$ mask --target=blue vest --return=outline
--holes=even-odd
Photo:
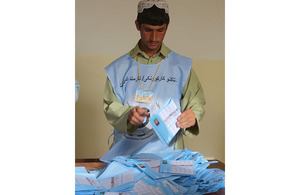
[[[128,54],[124,55],[113,62],[105,68],[106,73],[112,85],[115,95],[123,105],[138,106],[142,108],[146,108],[150,110],[150,115],[155,112],[166,103],[169,98],[172,98],[180,110],[180,103],[182,90],[185,84],[190,72],[192,64],[192,59],[180,55],[172,51],[171,51],[168,56],[163,59],[155,77],[150,91],[153,92],[152,103],[143,103],[134,101],[136,90],[140,90],[140,84],[139,80],[141,80],[142,89],[146,90],[149,89],[153,78],[158,67],[159,63],[151,65],[139,63],[139,67],[140,77],[138,71],[137,61]],[[142,152],[156,152],[156,151],[173,149],[174,141],[175,139],[167,145],[161,142],[156,135],[149,122],[146,126],[137,129],[137,131],[132,134],[122,134],[114,128],[114,141],[111,150],[117,145],[118,147],[123,147],[122,140],[126,141],[127,154],[135,154]],[[129,144],[130,140],[135,143]],[[127,147],[131,146],[132,150]],[[122,155],[127,155],[125,154],[119,154]]]

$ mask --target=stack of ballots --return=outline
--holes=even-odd
[[[182,149],[184,150],[163,151],[159,153],[144,153],[135,155],[119,156],[116,157],[111,160],[106,168],[87,173],[84,167],[76,167],[75,176],[75,194],[92,194],[96,195],[100,194],[111,195],[116,195],[120,194],[125,195],[148,195],[153,194],[157,195],[162,194],[172,195],[187,194],[205,194],[218,191],[221,188],[225,188],[225,175],[224,171],[216,168],[211,169],[207,168],[211,163],[216,163],[216,161],[212,161],[208,162],[200,153],[192,151],[188,149]]]

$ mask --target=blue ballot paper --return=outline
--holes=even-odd
[[[154,130],[159,138],[162,142],[166,142],[168,144],[170,143],[180,129],[180,128],[176,126],[177,117],[180,116],[181,112],[180,111],[177,107],[172,98],[170,98],[163,107],[160,108],[156,113],[152,114],[152,115],[149,120]]]
[[[107,167],[103,170],[93,171],[88,173],[83,167],[77,167],[75,170],[75,194],[92,194],[96,195],[101,194],[115,195],[119,194],[126,195],[144,195],[155,194],[178,195],[205,194],[218,191],[221,188],[225,188],[225,171],[216,168],[210,169],[206,168],[211,164],[216,162],[208,162],[201,153],[191,151],[187,149],[182,150],[164,151],[156,153],[143,153],[135,155],[118,156],[110,160]]]

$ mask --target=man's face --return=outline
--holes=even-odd
[[[141,24],[141,27],[136,21],[136,26],[139,31],[141,36],[140,49],[146,53],[150,56],[151,56],[157,52],[160,48],[162,44],[163,40],[167,30],[167,26],[168,25],[164,24],[160,26],[155,26],[147,24]]]

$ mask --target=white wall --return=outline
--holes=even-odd
[[[122,55],[130,49],[136,44],[139,34],[135,27],[134,23],[137,13],[137,5],[140,0],[76,0],[76,53],[93,53]],[[199,59],[224,60],[225,52],[225,39],[224,34],[225,28],[224,5],[224,0],[169,0],[170,18],[170,24],[167,34],[165,38],[165,42],[171,49],[189,57]]]

